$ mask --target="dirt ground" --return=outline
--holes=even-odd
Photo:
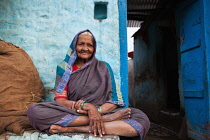
[[[190,137],[184,136],[184,137],[171,130],[160,125],[154,124],[156,123],[151,123],[151,126],[149,131],[146,137],[145,136],[145,140],[193,140],[189,138]]]

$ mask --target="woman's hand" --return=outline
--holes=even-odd
[[[80,100],[76,102],[74,106],[77,113],[83,114],[86,115],[88,114],[88,112],[84,110],[82,110],[81,105],[81,104],[83,101],[84,100]]]
[[[92,104],[89,103],[85,103],[83,107],[84,110],[87,111],[89,118],[90,124],[89,122],[90,128],[90,132],[93,132],[95,137],[96,135],[97,137],[97,132],[101,138],[103,134],[105,134],[104,122],[103,124],[102,118],[96,107]]]
[[[74,106],[76,110],[82,110],[80,105],[82,105],[80,104],[84,101],[83,100],[80,100],[76,101],[76,102]]]
[[[73,110],[76,111],[75,106],[76,102],[74,101],[72,101],[68,100],[67,103],[66,103],[68,108]]]

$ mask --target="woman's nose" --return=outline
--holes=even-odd
[[[82,49],[84,50],[88,50],[88,46],[87,45],[83,45]]]

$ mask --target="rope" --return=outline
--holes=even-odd
[[[28,102],[25,102],[25,106],[27,110],[28,109],[28,105],[26,104],[29,104],[35,100],[35,97],[42,100],[44,103],[44,100],[40,97],[36,96],[33,92],[31,92],[32,98],[32,100]]]

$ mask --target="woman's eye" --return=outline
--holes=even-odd
[[[82,43],[77,44],[80,46],[81,46],[84,44]]]
[[[93,47],[93,45],[89,44],[88,43],[88,47]]]

